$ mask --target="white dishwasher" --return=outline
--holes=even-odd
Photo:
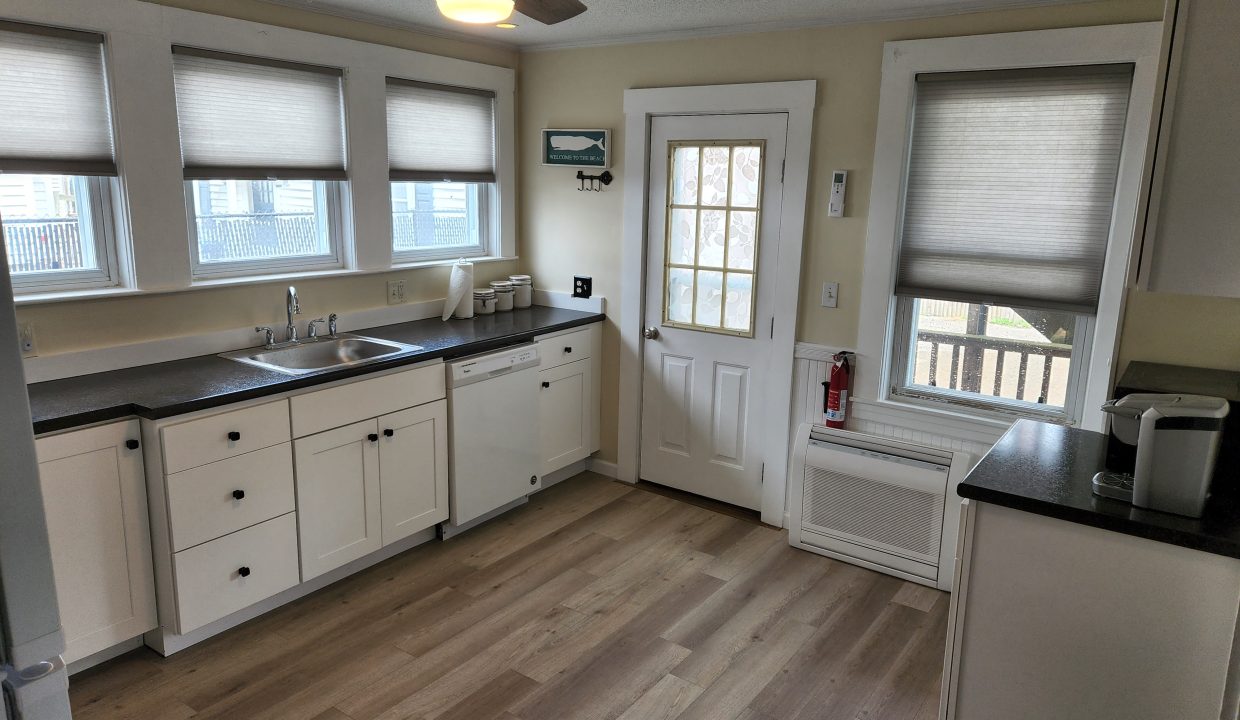
[[[446,370],[451,431],[450,438],[450,524],[458,527],[484,516],[541,488],[538,426],[536,422],[539,383],[538,376],[539,357],[537,347],[531,344],[449,362]]]

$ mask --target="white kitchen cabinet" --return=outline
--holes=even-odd
[[[381,525],[378,420],[371,419],[294,440],[294,452],[302,580],[307,580],[379,549],[382,545]]]
[[[594,382],[593,360],[587,358],[540,372],[539,419],[542,459],[541,474],[546,475],[587,457],[592,452],[591,445],[598,414],[592,402],[591,390]]]
[[[65,662],[76,661],[153,629],[157,623],[146,492],[138,421],[132,420],[38,439],[36,443],[58,603],[66,641]]]
[[[382,545],[387,545],[448,519],[449,511],[448,488],[448,428],[446,399],[379,417],[379,477]]]
[[[597,324],[537,339],[541,367],[538,418],[540,437],[541,467],[540,474],[545,476],[586,458],[599,449],[601,392],[599,367],[601,359],[601,324]]]

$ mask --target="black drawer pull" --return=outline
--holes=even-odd
[[[543,381],[541,384],[542,388],[547,389],[545,388],[549,388],[551,384],[547,381]]]
[[[135,450],[139,448],[140,444],[138,440],[134,439],[129,439],[125,441],[125,447],[130,450]]]
[[[248,577],[251,573],[250,567],[245,566],[241,566],[237,571],[238,575],[243,578]]]
[[[569,354],[571,354],[573,349],[571,346],[566,346],[564,349],[564,353]]]
[[[232,497],[236,500],[240,500],[244,499],[245,495],[244,490],[238,489],[232,492]]]
[[[379,438],[378,434],[370,433],[367,437],[369,441],[373,443],[377,442]]]
[[[227,437],[229,441],[236,442],[240,440],[241,436],[240,432],[236,431],[228,431]]]
[[[390,438],[394,436],[394,430],[389,428],[390,429],[384,429],[382,434],[386,437]]]

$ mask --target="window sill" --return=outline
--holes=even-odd
[[[454,265],[460,259],[476,264],[485,263],[517,261],[517,256],[509,257],[486,255],[488,256],[468,256],[446,259],[424,260],[412,260],[393,264],[392,270],[400,270]]]
[[[63,290],[43,292],[21,293],[14,293],[14,304],[18,306],[27,305],[46,304],[93,299],[104,299],[139,295],[144,292],[140,289],[124,287],[111,287],[107,288],[95,288],[76,290]]]

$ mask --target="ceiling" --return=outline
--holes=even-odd
[[[1066,4],[1083,0],[585,0],[589,11],[553,26],[547,26],[515,13],[511,21],[519,26],[508,31],[490,26],[472,26],[442,18],[433,0],[266,0],[280,4],[441,35],[472,38],[529,49],[642,41],[699,35],[712,35],[789,28],[799,26],[849,23],[952,14],[991,9],[1040,5]]]

